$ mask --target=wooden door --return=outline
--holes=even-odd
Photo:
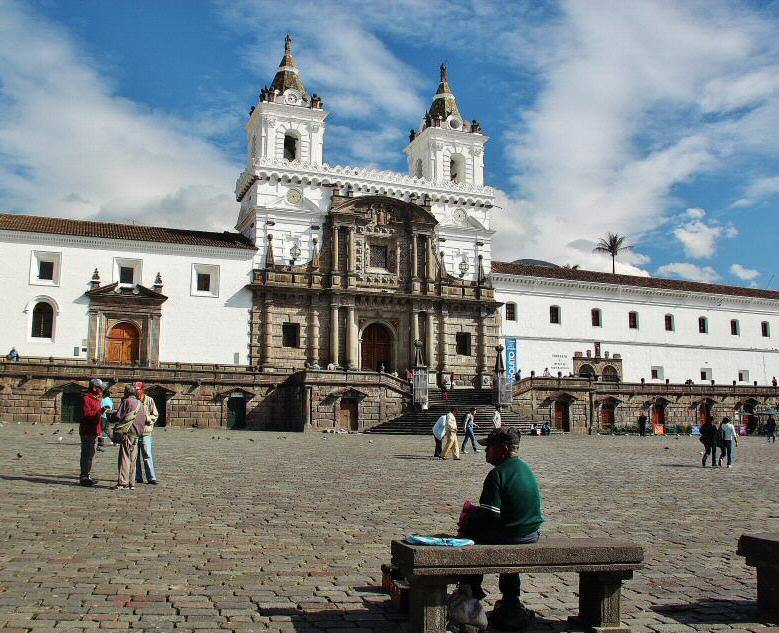
[[[614,424],[615,418],[615,405],[612,403],[603,403],[601,406],[601,423],[602,427],[607,428],[612,428]]]
[[[78,393],[63,393],[61,401],[61,422],[66,423],[80,423],[83,413],[83,396]]]
[[[377,371],[383,366],[385,372],[389,372],[393,370],[392,365],[392,335],[386,326],[378,323],[373,323],[366,328],[363,332],[361,349],[362,355],[362,362],[361,369],[368,371]]]
[[[347,399],[342,399],[340,403],[339,420],[339,428],[345,430],[358,431],[358,404],[355,400]]]
[[[665,408],[663,405],[655,404],[652,407],[651,412],[652,432],[656,435],[665,435]]]
[[[560,430],[567,432],[570,430],[569,407],[569,403],[561,401],[556,401],[554,408],[555,417],[554,428]]]
[[[227,427],[233,429],[241,429],[245,428],[246,416],[246,400],[242,397],[229,397],[227,405]]]
[[[140,338],[138,330],[135,326],[129,323],[121,323],[114,326],[111,330],[108,337],[108,362],[129,365],[136,363],[139,359],[139,342]]]

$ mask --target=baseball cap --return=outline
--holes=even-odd
[[[516,430],[511,428],[501,428],[499,429],[495,429],[485,438],[479,440],[479,444],[483,446],[500,445],[506,445],[515,449],[519,447],[521,434]]]
[[[98,387],[102,389],[105,389],[106,385],[104,382],[97,378],[92,378],[89,383],[90,387]]]

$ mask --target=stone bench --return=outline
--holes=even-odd
[[[634,570],[641,568],[644,555],[643,547],[628,541],[608,538],[542,538],[538,543],[525,545],[476,545],[459,548],[416,546],[400,540],[393,541],[391,547],[392,561],[403,573],[410,582],[409,612],[411,633],[446,633],[446,619],[447,585],[456,584],[461,576],[472,574],[527,573],[579,572],[579,615],[568,619],[579,628],[597,633],[630,633],[630,629],[621,624],[620,597],[622,581],[632,578]]]
[[[738,542],[737,554],[745,557],[747,566],[757,567],[757,603],[760,610],[775,619],[779,617],[779,533],[761,533],[757,534],[742,534]]]

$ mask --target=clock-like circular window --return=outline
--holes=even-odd
[[[449,120],[449,125],[451,129],[455,129],[456,130],[461,128],[462,126],[462,121],[458,118],[453,116]]]

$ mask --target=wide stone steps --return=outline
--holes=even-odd
[[[439,389],[429,391],[429,408],[425,411],[411,409],[400,416],[370,429],[368,433],[402,435],[430,435],[433,426],[438,418],[453,407],[458,409],[458,425],[462,435],[462,421],[467,411],[472,407],[476,409],[475,420],[477,427],[477,434],[487,434],[492,428],[492,420],[495,408],[491,401],[493,396],[491,390],[467,389],[456,389],[449,392],[448,398],[445,402]],[[523,433],[528,432],[533,421],[522,418],[517,414],[504,409],[501,413],[502,425],[519,429]]]

